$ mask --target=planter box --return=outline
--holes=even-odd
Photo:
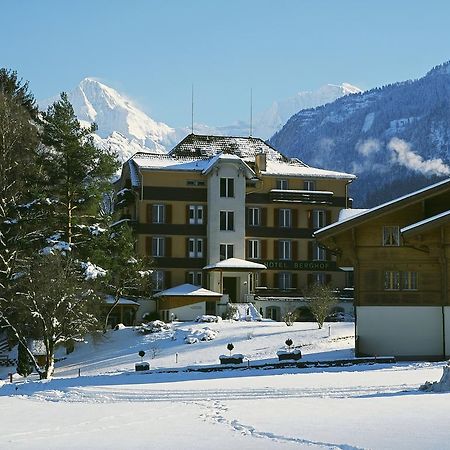
[[[150,364],[147,362],[140,362],[135,364],[135,371],[146,371],[150,369]]]
[[[219,358],[221,364],[242,364],[243,362],[244,355],[239,354],[235,354],[235,355],[228,356],[224,355],[220,355]]]
[[[294,352],[279,351],[277,354],[279,361],[293,360],[298,361],[302,356],[301,351],[297,350],[292,351]]]

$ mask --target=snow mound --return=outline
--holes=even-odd
[[[170,330],[171,326],[170,324],[166,324],[166,323],[159,320],[155,320],[142,325],[139,327],[139,331],[144,334],[156,333]]]
[[[426,381],[424,385],[420,386],[420,390],[424,391],[441,392],[450,392],[450,360],[443,369],[443,373],[441,379],[437,382],[430,382]]]
[[[261,321],[262,317],[255,307],[252,303],[234,303],[230,305],[230,309],[232,312],[231,317],[233,320],[244,321]]]
[[[204,328],[193,331],[191,331],[191,333],[185,337],[185,343],[187,344],[191,344],[196,343],[200,341],[210,341],[216,338],[218,332],[213,330],[208,327],[204,327]]]
[[[210,323],[214,322],[217,323],[223,319],[219,316],[211,315],[201,315],[203,316],[198,316],[195,321],[198,322]]]

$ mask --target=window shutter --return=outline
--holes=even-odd
[[[164,241],[165,248],[164,249],[164,256],[167,257],[171,257],[172,255],[172,238],[170,237],[166,237]]]
[[[207,205],[202,205],[203,207],[203,222],[201,223],[206,224],[207,224]]]
[[[261,225],[263,226],[267,226],[267,208],[261,208]]]
[[[307,277],[307,283],[308,287],[311,287],[314,283],[314,275],[312,274],[308,274]]]
[[[328,225],[332,223],[332,217],[331,210],[327,210],[326,213],[326,224],[324,225]]]
[[[246,259],[248,259],[250,255],[250,240],[246,240],[246,243],[245,248],[246,252],[245,254]]]
[[[165,218],[164,223],[169,224],[173,223],[172,222],[172,205],[165,205],[164,210],[165,208]]]
[[[312,210],[308,210],[307,213],[308,224],[308,228],[313,228],[313,212]]]
[[[164,289],[167,289],[171,287],[171,272],[169,271],[165,271],[164,274]]]
[[[184,253],[186,253],[186,257],[189,258],[189,238],[186,238],[185,241],[186,252]]]
[[[325,278],[325,282],[328,286],[331,283],[332,277],[330,274],[326,274]]]
[[[189,224],[190,222],[190,205],[188,205],[190,204],[186,205],[186,224]]]
[[[313,241],[308,241],[308,259],[309,261],[313,260]]]
[[[152,223],[152,204],[147,204],[147,215],[146,219],[147,223]]]
[[[245,209],[246,213],[246,225],[250,225],[251,223],[251,221],[250,208],[246,207]]]
[[[291,273],[291,287],[296,289],[297,288],[297,284],[298,276],[296,273]]]
[[[277,289],[279,288],[280,284],[279,280],[280,276],[280,272],[279,274],[278,272],[274,274],[274,288]]]
[[[189,283],[190,282],[189,277],[189,273],[187,270],[185,273],[185,283]]]
[[[273,242],[274,246],[274,250],[273,248],[274,254],[274,259],[278,259],[279,257],[279,242],[278,240],[274,240]]]
[[[265,260],[266,258],[267,260],[267,240],[262,240],[260,241],[261,249],[261,259]]]
[[[259,275],[259,286],[262,287],[267,286],[267,273],[263,272],[262,271]]]
[[[292,246],[292,258],[295,262],[298,258],[298,242],[297,240],[293,240],[291,244]]]
[[[291,209],[292,221],[292,226],[293,228],[297,228],[298,226],[298,210],[296,209]]]
[[[147,256],[151,256],[152,252],[152,238],[148,236],[145,239],[145,253]]]
[[[327,248],[325,251],[325,256],[327,261],[330,261],[331,259],[332,254],[331,253]]]
[[[275,208],[274,211],[274,225],[275,227],[279,227],[280,210],[279,208]]]

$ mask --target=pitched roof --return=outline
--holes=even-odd
[[[408,235],[408,234],[412,235],[435,227],[447,222],[450,220],[450,209],[441,213],[428,218],[407,226],[401,229],[400,232],[404,235]]]
[[[333,234],[342,230],[349,228],[372,218],[373,216],[386,214],[394,208],[400,208],[424,199],[431,196],[450,189],[450,178],[400,197],[347,218],[343,220],[329,225],[315,232],[313,236],[320,237],[329,234]]]
[[[267,268],[265,265],[242,259],[236,258],[228,258],[228,259],[220,261],[214,264],[210,264],[204,267],[203,270],[226,270],[231,271],[236,270],[263,270]]]
[[[222,295],[221,293],[215,292],[201,287],[186,283],[186,284],[179,285],[165,290],[161,291],[154,295],[154,297],[179,296],[198,297],[221,297]]]

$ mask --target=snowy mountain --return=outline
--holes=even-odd
[[[176,130],[164,123],[155,121],[138,108],[128,99],[112,88],[92,78],[85,78],[72,92],[68,93],[69,100],[72,104],[79,120],[85,124],[96,122],[98,129],[94,140],[100,147],[110,147],[118,152],[121,160],[126,160],[136,152],[141,151],[163,152],[175,145],[186,133],[180,130]],[[40,107],[46,107],[58,98],[53,98],[40,103]]]
[[[269,140],[272,145],[291,157],[297,157],[314,166],[355,173],[359,179],[352,185],[352,194],[356,200],[355,204],[365,207],[380,203],[450,175],[450,157],[448,149],[450,142],[450,61],[433,69],[420,79],[401,82],[364,92],[347,95],[329,104],[315,108],[301,111],[290,118],[283,128]]]
[[[173,128],[164,123],[155,121],[142,111],[130,100],[112,88],[92,78],[85,78],[68,96],[78,118],[83,123],[89,124],[95,122],[99,129],[94,137],[96,144],[103,148],[111,148],[119,154],[120,159],[124,161],[138,151],[166,152],[170,150],[191,131],[187,128]],[[269,109],[255,117],[253,129],[253,135],[265,139],[281,128],[290,116],[301,109],[308,108],[327,103],[349,93],[362,92],[357,88],[344,82],[342,85],[326,85],[315,91],[300,92],[291,98],[274,103]],[[195,124],[194,129],[196,134],[242,136],[248,136],[249,130],[249,123],[244,121],[238,121],[231,125],[213,126],[202,124]],[[41,108],[45,108],[59,98],[57,96],[39,103]]]

